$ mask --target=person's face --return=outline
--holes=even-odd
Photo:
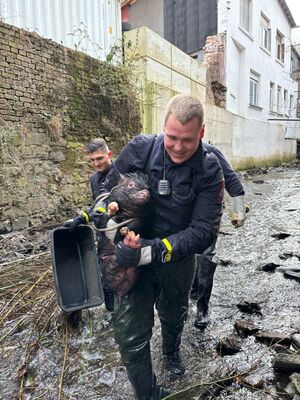
[[[100,172],[104,171],[110,167],[111,163],[111,159],[112,153],[111,151],[107,152],[104,150],[98,150],[96,151],[88,154],[89,159],[92,165],[96,171],[100,171]]]
[[[196,151],[199,145],[200,141],[204,135],[204,126],[200,127],[198,118],[194,117],[184,125],[178,120],[175,117],[171,112],[166,121],[164,128],[164,146],[166,151],[170,157],[173,162],[177,164],[181,164],[191,158]]]

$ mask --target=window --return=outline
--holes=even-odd
[[[260,76],[256,73],[253,71],[251,71],[250,74],[250,79],[249,98],[249,105],[258,107],[259,105],[259,90]]]
[[[272,112],[276,111],[275,110],[275,84],[272,82],[270,82],[270,86],[269,101],[269,110]]]
[[[295,80],[299,80],[300,76],[299,74],[300,72],[299,65],[300,67],[300,57],[297,53],[297,51],[292,45],[291,48],[290,58],[291,56],[290,64],[290,76]]]
[[[284,41],[284,37],[277,29],[276,40],[276,57],[280,62],[284,63],[284,58],[285,48]]]
[[[288,96],[288,92],[285,88],[283,94],[283,101],[284,107],[283,114],[288,115],[289,115],[289,111]]]
[[[240,24],[246,31],[250,33],[251,31],[251,16],[252,14],[251,9],[252,1],[250,0],[240,0]]]
[[[190,53],[189,54],[192,58],[200,62],[201,61],[203,61],[204,57],[204,51],[205,50],[201,49],[197,51],[196,52]]]
[[[292,51],[294,50],[291,50],[291,54],[290,69],[290,74],[292,78],[294,75],[294,71],[296,71],[296,66],[297,58],[294,52]]]
[[[260,45],[264,48],[269,51],[271,50],[271,36],[270,21],[262,14],[261,13],[260,26]]]
[[[282,105],[282,88],[279,86],[277,86],[277,97],[276,101],[277,105],[277,113],[281,113]]]
[[[294,99],[293,97],[295,96],[291,95],[290,94],[289,107],[289,116],[292,116],[293,112],[294,103]]]

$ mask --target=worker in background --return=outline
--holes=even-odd
[[[101,191],[104,182],[109,172],[113,165],[111,158],[112,154],[107,144],[104,140],[100,138],[96,138],[89,142],[86,149],[87,151],[88,157],[93,167],[96,172],[91,176],[90,181],[93,199],[95,201]],[[103,288],[105,304],[107,310],[112,312],[114,307],[114,294],[112,290],[107,286],[103,279]],[[99,254],[99,241],[101,237],[100,235],[97,235],[98,241],[98,256]]]
[[[214,274],[216,269],[216,264],[213,259],[215,254],[216,239],[201,255],[197,255],[197,268],[190,297],[194,300],[197,300],[197,314],[194,322],[194,326],[199,329],[204,330],[207,326],[209,322],[208,315],[208,307],[213,285]],[[226,190],[232,198],[233,207],[233,211],[231,215],[233,225],[237,228],[243,226],[246,218],[246,210],[244,204],[244,190],[240,180],[237,174],[232,168],[221,152],[214,146],[203,142],[202,144],[204,149],[209,153],[213,153],[218,159],[222,168],[225,181],[225,188]]]

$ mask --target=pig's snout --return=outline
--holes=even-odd
[[[139,191],[135,193],[132,195],[132,199],[136,202],[142,203],[148,201],[150,197],[150,194],[149,190],[145,189],[140,191]]]

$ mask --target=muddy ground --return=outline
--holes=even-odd
[[[251,207],[245,226],[237,230],[232,227],[229,220],[230,202],[227,198],[217,249],[218,264],[210,308],[210,324],[204,333],[199,332],[193,325],[196,309],[195,302],[191,301],[188,320],[185,326],[182,343],[182,356],[187,368],[185,376],[178,381],[170,381],[161,363],[159,322],[156,320],[152,342],[153,363],[159,382],[176,394],[169,398],[180,399],[224,399],[241,400],[298,399],[293,395],[287,396],[284,391],[288,382],[288,375],[276,374],[273,367],[274,358],[279,351],[300,354],[300,350],[292,344],[285,345],[258,341],[253,334],[245,337],[238,335],[234,325],[237,320],[250,320],[261,332],[270,331],[289,337],[293,334],[300,333],[300,309],[299,280],[286,278],[284,270],[300,269],[299,251],[300,233],[300,182],[299,163],[287,166],[244,172],[242,178],[246,191],[246,198]],[[0,300],[0,359],[0,399],[16,399],[125,400],[134,398],[113,339],[111,315],[105,311],[103,306],[83,311],[83,320],[76,331],[65,324],[56,302],[49,251],[49,232],[24,232],[0,236],[1,256],[0,277],[1,281]],[[239,351],[231,355],[221,355],[217,345],[228,336]]]

